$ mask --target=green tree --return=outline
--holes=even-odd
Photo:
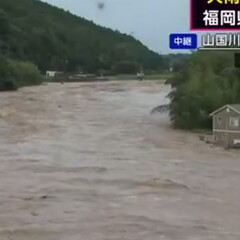
[[[170,116],[174,126],[178,128],[185,128],[189,129],[198,128],[211,128],[211,119],[209,115],[211,112],[225,104],[238,103],[240,102],[240,70],[233,67],[233,53],[215,52],[193,52],[188,60],[178,73],[169,81],[173,88],[169,95],[171,101],[170,106]]]
[[[23,0],[19,1],[13,0],[0,0],[0,33],[2,41],[0,39],[0,46],[7,58],[16,59],[16,60],[33,62],[43,73],[47,70],[74,71],[80,66],[84,71],[93,72],[98,72],[100,68],[109,71],[113,66],[117,67],[120,63],[127,62],[133,62],[144,67],[145,70],[154,71],[162,70],[164,65],[162,57],[158,54],[150,50],[139,41],[128,35],[102,27],[98,26],[92,22],[73,15],[65,11],[41,1],[31,0]],[[128,70],[126,64],[122,69]],[[8,37],[3,40],[2,36]]]
[[[1,38],[5,38],[4,39],[9,35],[10,31],[10,24],[6,14],[3,10],[0,9],[0,34]]]
[[[15,80],[18,86],[19,87],[31,85],[37,85],[41,83],[42,81],[42,79],[41,74],[39,70],[33,63],[27,62],[22,62],[10,60],[8,62],[8,67],[10,74]]]
[[[120,62],[114,65],[112,69],[112,73],[115,74],[135,74],[138,70],[138,64],[135,62],[127,61],[123,61],[121,62]]]

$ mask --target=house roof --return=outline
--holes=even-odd
[[[211,113],[210,116],[212,116],[228,107],[229,108],[235,112],[239,114],[240,114],[240,104],[227,104]]]
[[[232,108],[234,108],[240,115],[240,104],[234,104],[230,105]]]

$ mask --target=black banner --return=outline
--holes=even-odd
[[[231,31],[238,30],[240,31],[240,0],[190,0],[190,30],[201,30],[205,31],[208,30],[227,30]]]

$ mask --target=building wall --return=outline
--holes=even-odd
[[[57,72],[51,71],[47,71],[46,74],[47,77],[54,77],[56,73]]]
[[[224,133],[220,132],[214,132],[215,142],[217,145],[224,146],[226,145],[226,133],[222,132]]]
[[[229,147],[233,147],[234,145],[234,141],[238,140],[240,143],[240,133],[226,133],[216,132],[214,133],[215,139],[215,143],[220,146]]]
[[[230,147],[234,146],[234,141],[236,140],[240,141],[240,133],[230,133],[229,136],[229,145]]]
[[[55,77],[57,75],[62,74],[62,72],[54,71],[47,71],[46,74],[47,77]]]
[[[239,118],[239,124],[240,122],[240,114],[236,113],[236,112],[231,110],[231,108],[229,112],[227,112],[225,108],[224,110],[218,113],[213,116],[213,130],[217,129],[218,130],[225,130],[240,131],[240,123],[238,127],[231,127],[229,123],[230,116],[231,117],[235,117]],[[218,120],[220,117],[222,121],[222,123],[220,124]]]
[[[239,114],[234,111],[230,109],[229,108],[229,112],[227,112],[227,107],[220,112],[214,115],[213,118],[213,133],[217,145],[228,147],[232,147],[234,144],[234,140],[240,139],[240,114]],[[230,117],[235,117],[239,119],[239,125],[238,127],[234,127],[230,125]],[[221,123],[219,122],[218,118],[221,118]]]

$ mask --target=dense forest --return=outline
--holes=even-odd
[[[212,123],[209,114],[218,108],[226,104],[240,103],[240,70],[234,67],[234,52],[213,51],[207,52],[198,51],[192,53],[184,63],[179,71],[169,82],[172,86],[172,90],[169,95],[171,101],[170,106],[170,115],[174,126],[178,128],[191,129],[210,128]]]
[[[80,17],[73,15],[68,12],[37,0],[23,0],[19,1],[13,0],[0,0],[0,51],[3,56],[11,59],[23,61],[29,61],[33,63],[43,72],[50,70],[66,71],[70,72],[79,71],[95,73],[101,71],[113,74],[122,73],[135,73],[141,67],[148,71],[158,71],[166,68],[166,63],[160,55],[150,50],[139,41],[131,36],[114,31],[97,25]]]

